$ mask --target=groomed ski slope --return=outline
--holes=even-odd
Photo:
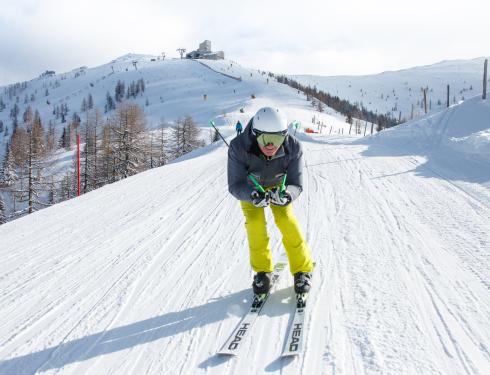
[[[279,359],[293,305],[291,279],[286,273],[268,302],[238,358],[219,357],[215,354],[249,305],[251,280],[243,218],[238,203],[226,191],[226,145],[212,145],[178,162],[133,177],[1,226],[0,231],[0,374],[265,374],[490,374],[490,212],[487,186],[478,180],[446,178],[448,171],[426,155],[412,152],[400,142],[396,151],[380,141],[353,142],[351,137],[300,134],[305,151],[304,192],[294,206],[317,264],[306,324],[305,354],[297,359]],[[279,234],[271,224],[271,241],[275,258],[282,252]],[[438,120],[436,128],[444,130],[444,120]]]

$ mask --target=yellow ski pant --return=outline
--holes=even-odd
[[[274,218],[276,224],[282,235],[282,241],[288,257],[291,273],[302,272],[311,272],[313,269],[313,263],[308,246],[302,234],[297,220],[293,212],[291,204],[283,206],[270,205]],[[273,265],[266,224],[264,208],[255,207],[251,202],[241,201],[241,205],[245,218],[245,224],[249,245],[251,267],[256,272],[272,272]]]

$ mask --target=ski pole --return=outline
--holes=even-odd
[[[294,135],[295,137],[297,129],[300,127],[300,122],[296,120],[292,122],[292,124],[295,130],[294,131],[293,137]]]
[[[280,188],[280,193],[282,194],[286,191],[286,187],[285,183],[286,183],[287,174],[286,173],[283,177]]]
[[[218,134],[228,147],[229,147],[229,145],[225,139],[223,137],[219,131],[215,126],[215,124],[213,120],[210,120],[209,124],[215,129]]]
[[[263,193],[265,194],[266,192],[264,188],[260,185],[253,175],[249,174],[248,177],[253,183],[259,192]]]

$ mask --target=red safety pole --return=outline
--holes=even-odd
[[[77,134],[77,196],[80,196],[80,155],[80,136],[81,135]]]

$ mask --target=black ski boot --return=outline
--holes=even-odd
[[[295,293],[300,294],[308,293],[309,292],[311,287],[311,283],[312,273],[308,272],[297,272],[294,276],[294,285]]]
[[[271,285],[271,274],[273,273],[267,272],[259,272],[254,276],[253,285],[252,283],[254,295],[255,294],[264,294],[268,293]]]

